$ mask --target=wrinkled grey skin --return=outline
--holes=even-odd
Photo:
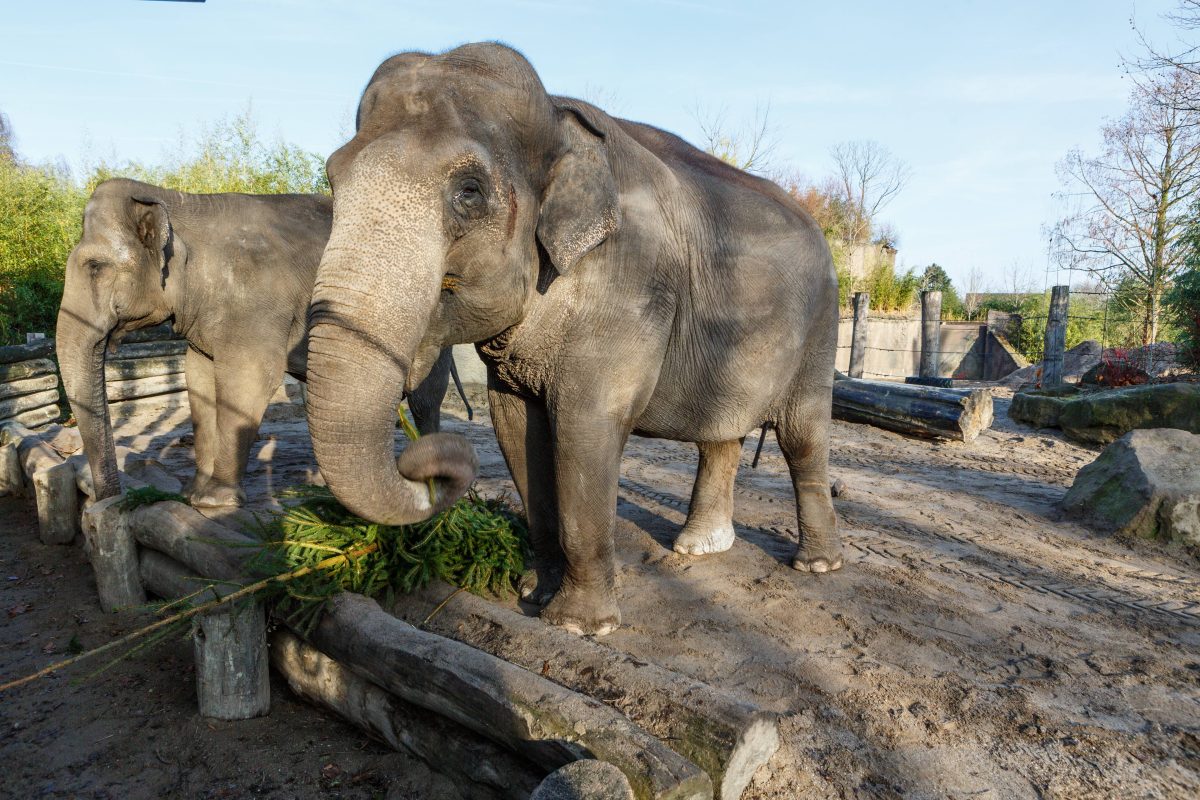
[[[318,272],[310,318],[308,413],[316,457],[333,492],[353,511],[381,522],[401,522],[430,511],[414,480],[433,472],[446,481],[471,469],[470,453],[449,449],[423,456],[423,473],[393,467],[388,412],[400,384],[419,382],[445,344],[474,341],[488,368],[491,411],[498,439],[529,517],[537,562],[523,593],[546,604],[542,618],[580,633],[605,633],[621,621],[614,597],[613,533],[621,452],[630,433],[699,443],[701,459],[691,515],[677,545],[684,552],[712,552],[730,546],[731,493],[741,438],[763,420],[773,421],[794,482],[801,536],[795,567],[820,573],[842,565],[827,475],[837,298],[836,274],[823,235],[807,215],[776,185],[733,169],[662,130],[614,118],[585,102],[549,96],[523,56],[498,44],[474,44],[435,56],[407,52],[384,61],[363,93],[355,136],[326,163],[335,196],[334,228]],[[376,384],[346,392],[347,375],[376,374]],[[347,408],[365,409],[351,422]]]
[[[66,392],[79,425],[99,499],[120,492],[104,383],[104,354],[125,332],[171,320],[190,345],[184,362],[195,437],[196,475],[187,492],[196,506],[236,505],[245,500],[240,486],[251,447],[269,399],[287,372],[303,380],[306,366],[306,315],[316,270],[331,227],[332,203],[328,197],[313,195],[186,194],[119,178],[99,185],[86,205],[82,237],[67,261],[64,294],[57,323],[57,351]],[[422,433],[438,430],[438,410],[448,382],[449,349],[410,404]]]

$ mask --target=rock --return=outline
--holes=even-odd
[[[833,480],[830,487],[831,495],[832,497],[837,498],[845,496],[848,489],[847,485],[843,479],[839,478]]]
[[[1062,503],[1064,510],[1089,522],[1101,530],[1124,535],[1159,539],[1183,545],[1194,554],[1200,554],[1200,448],[1200,435],[1176,429],[1133,430],[1111,444],[1095,461],[1081,469]]]
[[[1079,382],[1084,385],[1107,387],[1116,387],[1146,384],[1151,377],[1148,373],[1129,362],[1122,360],[1110,360],[1106,359],[1085,372]]]
[[[1087,340],[1064,352],[1063,375],[1064,383],[1078,383],[1085,372],[1101,361],[1102,349],[1100,343],[1094,340]],[[1016,389],[1026,385],[1035,385],[1040,382],[1043,364],[1037,363],[1012,372],[1000,381],[1003,386]]]
[[[1149,385],[1084,394],[1064,404],[1059,416],[1059,425],[1069,438],[1086,443],[1108,444],[1131,430],[1149,428],[1176,428],[1200,434],[1200,384],[1173,383],[1171,384]]]
[[[635,796],[627,778],[617,767],[606,762],[593,759],[585,759],[570,763],[549,774],[530,796],[530,800],[634,800]]]
[[[1058,427],[1060,414],[1064,406],[1073,399],[1079,390],[1074,386],[1066,384],[1052,389],[1040,390],[1024,390],[1014,394],[1008,412],[1010,418],[1016,421],[1028,424],[1036,428],[1045,428]]]

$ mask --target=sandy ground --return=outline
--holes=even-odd
[[[1061,518],[1055,507],[1078,469],[1097,453],[1010,423],[998,399],[996,425],[971,445],[923,443],[857,424],[835,424],[831,473],[848,487],[835,502],[842,524],[847,566],[834,575],[812,576],[789,569],[796,520],[784,463],[772,437],[757,471],[748,468],[756,438],[747,439],[736,495],[737,543],[724,555],[685,558],[669,550],[685,513],[696,459],[691,445],[633,438],[626,453],[618,512],[617,553],[624,626],[604,642],[783,713],[783,747],[754,777],[745,798],[1192,798],[1200,794],[1200,567],[1152,543],[1109,541]],[[115,667],[107,676],[79,685],[58,676],[0,699],[0,797],[91,797],[456,798],[454,784],[297,701],[277,680],[268,719],[220,724],[196,716],[189,646],[180,641]],[[133,624],[99,612],[89,570],[79,549],[40,546],[31,513],[19,501],[0,499],[0,676],[17,676],[57,659],[75,642],[95,647]],[[251,502],[261,509],[271,494],[313,473],[304,424],[284,409],[264,427],[252,458]],[[187,417],[167,412],[122,424],[117,441],[159,459],[183,479],[191,469]],[[487,420],[468,423],[454,401],[447,400],[446,428],[467,435],[480,453],[484,492],[512,491]]]

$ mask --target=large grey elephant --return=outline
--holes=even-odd
[[[241,485],[249,452],[269,400],[287,372],[303,380],[306,372],[306,314],[320,257],[330,232],[333,206],[329,197],[317,195],[186,194],[135,181],[114,178],[97,186],[85,209],[82,238],[68,258],[63,298],[57,324],[57,350],[65,389],[81,433],[99,499],[120,492],[104,378],[105,352],[127,332],[173,319],[175,329],[189,341],[184,367],[193,424],[197,471],[187,493],[196,506],[236,505],[245,500]],[[421,432],[437,431],[450,368],[448,347],[409,402]]]
[[[583,634],[608,632],[621,621],[614,593],[613,536],[621,454],[630,433],[699,443],[700,464],[690,517],[676,544],[685,553],[715,552],[732,545],[731,496],[741,438],[763,420],[772,421],[789,467],[798,508],[800,542],[793,566],[817,573],[842,566],[827,474],[837,306],[837,278],[823,234],[799,206],[776,185],[730,167],[663,130],[611,117],[588,103],[548,95],[533,68],[518,52],[498,44],[472,44],[438,55],[405,52],[383,62],[362,94],[355,136],[326,162],[335,197],[333,230],[318,271],[310,315],[308,416],[316,457],[334,495],[357,513],[380,522],[404,523],[431,511],[421,479],[433,473],[451,482],[471,470],[470,453],[454,445],[393,464],[390,412],[401,386],[421,381],[447,343],[475,342],[488,370],[490,407],[497,436],[529,518],[536,567],[523,593],[546,604],[543,619]]]

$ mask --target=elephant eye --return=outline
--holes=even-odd
[[[101,273],[107,265],[105,263],[94,259],[90,259],[85,262],[85,267],[88,271],[90,275],[95,276]]]
[[[478,216],[486,207],[486,200],[481,185],[474,179],[466,179],[458,188],[453,199],[453,204],[457,212],[464,216]]]

